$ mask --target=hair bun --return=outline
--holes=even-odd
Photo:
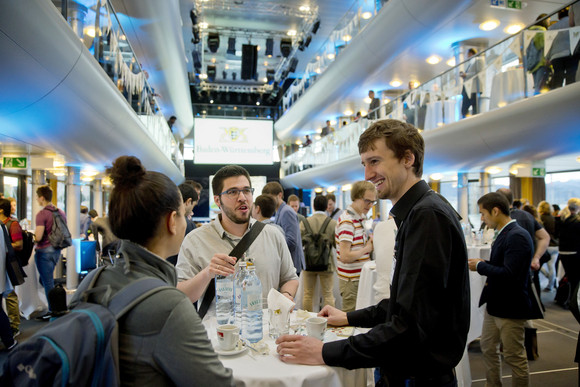
[[[139,184],[146,172],[146,170],[139,159],[133,156],[121,156],[115,160],[112,167],[107,170],[114,185],[118,187],[133,187]]]

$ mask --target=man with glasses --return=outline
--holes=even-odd
[[[250,217],[252,211],[254,190],[251,186],[250,176],[244,168],[234,165],[229,165],[222,168],[216,173],[212,182],[215,203],[222,211],[215,220],[192,231],[186,236],[181,247],[176,267],[179,282],[177,288],[182,291],[194,302],[201,298],[214,275],[229,275],[235,272],[236,257],[227,256],[234,247],[251,228],[256,221]],[[254,259],[257,274],[262,284],[262,294],[265,299],[271,288],[277,289],[292,301],[298,287],[298,280],[286,242],[282,234],[273,227],[265,227],[246,252],[246,256]],[[212,301],[207,315],[215,315],[215,301]]]
[[[342,311],[347,312],[355,310],[359,281],[362,268],[365,263],[369,261],[373,246],[372,237],[369,237],[364,227],[366,216],[376,202],[377,196],[375,186],[367,181],[359,181],[352,186],[351,195],[352,204],[340,215],[336,229],[335,237],[337,248],[337,272],[339,279],[339,286],[342,297]]]

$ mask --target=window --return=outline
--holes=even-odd
[[[580,171],[573,171],[571,172],[549,173],[545,176],[546,190],[546,201],[551,204],[558,204],[562,208],[567,205],[568,200],[573,197],[580,197]]]

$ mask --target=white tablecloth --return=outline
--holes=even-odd
[[[38,271],[35,264],[34,251],[28,263],[28,265],[23,268],[27,276],[23,285],[16,286],[15,290],[19,300],[20,314],[27,319],[30,319],[34,313],[41,314],[48,311],[48,304],[44,289],[40,284]]]
[[[267,317],[263,317],[265,342],[269,345],[270,354],[264,356],[252,353],[253,357],[248,354],[249,349],[240,354],[232,356],[219,356],[225,367],[232,369],[234,378],[237,386],[258,387],[267,387],[282,386],[286,387],[309,386],[316,387],[325,386],[363,387],[367,385],[367,369],[348,370],[340,367],[299,365],[283,363],[278,357],[274,340],[270,339],[268,335]],[[204,324],[214,348],[217,348],[216,327],[216,321],[213,317],[204,319]],[[266,309],[264,315],[268,315]]]
[[[374,261],[370,261],[365,263],[362,269],[360,279],[359,286],[356,303],[356,309],[362,309],[372,305],[376,305],[378,301],[376,299],[376,292],[373,285],[374,285],[377,279],[376,267],[376,263]]]
[[[518,68],[512,68],[497,74],[493,78],[490,99],[490,104],[489,109],[492,110],[496,108],[501,107],[524,98],[524,73],[522,69]]]
[[[470,327],[467,342],[469,343],[481,336],[483,321],[483,317],[485,309],[485,305],[481,307],[478,306],[481,294],[487,278],[474,271],[469,271],[471,298],[471,314]],[[491,245],[479,245],[481,246],[467,245],[468,258],[480,258],[486,260],[490,260]]]

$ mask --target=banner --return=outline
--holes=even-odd
[[[547,56],[550,51],[551,48],[555,39],[559,32],[558,30],[549,31],[546,31],[544,35],[544,55]]]
[[[569,29],[570,31],[570,51],[572,55],[574,54],[576,46],[580,40],[580,26],[576,26]]]
[[[520,60],[522,59],[522,55],[521,44],[520,36],[515,36],[512,40],[508,47],[513,53],[517,55],[517,56]]]

